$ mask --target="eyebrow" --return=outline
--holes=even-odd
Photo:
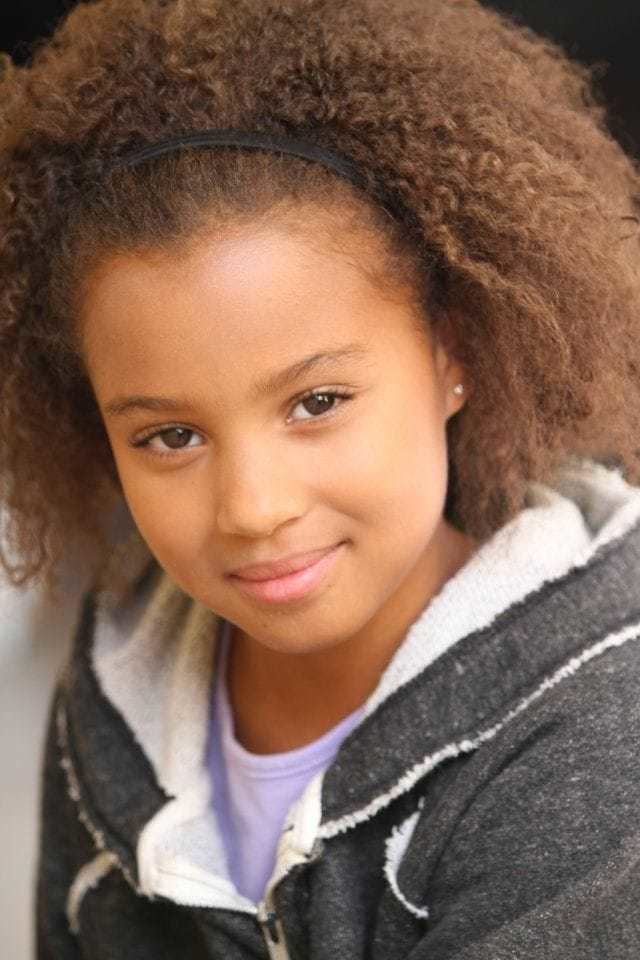
[[[348,360],[361,362],[368,356],[368,352],[362,345],[353,343],[338,349],[321,351],[307,356],[280,371],[276,371],[257,381],[252,388],[252,394],[257,397],[279,391],[292,384],[310,371]],[[138,410],[167,412],[183,410],[190,404],[173,397],[138,395],[116,397],[105,405],[105,413],[114,416],[123,416]]]

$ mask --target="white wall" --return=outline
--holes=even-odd
[[[9,960],[31,960],[33,953],[32,919],[34,876],[36,854],[40,756],[50,695],[57,672],[65,655],[77,616],[78,596],[55,606],[34,590],[24,593],[5,586],[0,581],[0,848],[2,855],[0,870],[0,953]]]

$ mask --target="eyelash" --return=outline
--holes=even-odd
[[[183,424],[175,423],[152,431],[133,441],[131,445],[137,449],[143,449],[155,456],[166,457],[173,456],[190,447],[174,448],[168,448],[162,451],[152,448],[150,444],[152,440],[173,430],[180,429],[197,435],[196,431]],[[341,402],[338,406],[342,406],[342,402],[352,400],[353,394],[338,389],[324,388],[309,391],[296,399],[292,403],[292,409],[307,400],[318,397],[330,397]],[[317,416],[311,416],[295,422],[311,422],[325,419],[333,414],[333,409]]]

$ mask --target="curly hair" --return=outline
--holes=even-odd
[[[484,540],[523,508],[527,483],[546,480],[569,453],[614,461],[633,483],[640,478],[640,339],[637,335],[639,292],[635,207],[640,174],[608,132],[588,69],[570,62],[556,46],[471,0],[111,0],[80,4],[23,69],[5,61],[0,82],[0,469],[7,520],[2,564],[15,583],[51,575],[71,537],[105,546],[105,519],[120,490],[104,427],[74,337],[84,275],[107,251],[178,243],[212,220],[267,215],[274,205],[307,201],[349,205],[386,239],[390,265],[408,264],[420,285],[426,324],[447,330],[473,385],[472,397],[448,426],[450,477],[446,515],[468,534]],[[211,127],[266,131],[305,138],[346,155],[360,168],[368,186],[356,188],[306,160],[232,150],[188,150],[127,169],[117,159],[136,146]],[[376,207],[375,191],[381,185],[411,216],[399,224]]]

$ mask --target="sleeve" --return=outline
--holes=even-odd
[[[86,845],[86,837],[82,836],[75,806],[70,795],[57,734],[57,715],[62,696],[59,689],[53,697],[45,746],[41,785],[40,816],[40,839],[36,886],[36,960],[81,960],[81,954],[75,937],[70,930],[66,912],[67,897],[76,872],[77,842]]]
[[[640,742],[640,701],[637,670],[615,655],[585,667],[581,677],[568,681],[562,694],[520,722],[484,758],[480,749],[469,761],[465,772],[474,788],[458,795],[458,808],[442,812],[443,839],[421,894],[429,908],[429,921],[411,960],[603,960],[636,960],[640,955],[640,770],[637,759]]]

